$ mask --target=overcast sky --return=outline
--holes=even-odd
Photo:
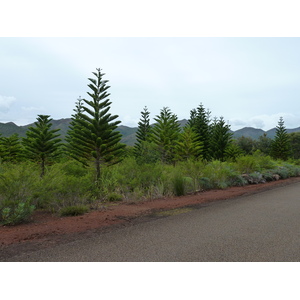
[[[35,121],[37,114],[49,114],[54,119],[71,118],[77,97],[88,98],[88,77],[93,77],[92,73],[100,66],[109,82],[110,87],[111,113],[119,115],[122,125],[136,126],[144,106],[148,107],[152,121],[163,107],[168,107],[181,119],[188,119],[191,109],[195,108],[201,103],[210,110],[212,117],[224,117],[233,130],[248,126],[267,130],[276,126],[281,115],[287,128],[295,128],[300,126],[300,38],[209,38],[205,37],[187,38],[100,38],[13,38],[1,37],[0,45],[0,122],[14,122],[19,125],[24,125]]]

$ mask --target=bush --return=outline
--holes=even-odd
[[[12,201],[9,205],[8,202],[5,206],[0,209],[1,214],[0,217],[0,221],[1,225],[14,225],[27,221],[32,214],[35,208],[34,206],[27,202],[20,202],[16,203]]]
[[[123,196],[120,194],[113,192],[114,193],[110,193],[107,197],[107,200],[110,202],[116,202],[121,201],[123,200]]]
[[[79,205],[75,206],[67,206],[61,209],[60,210],[60,216],[75,216],[82,215],[88,212],[89,210],[90,209],[86,206],[82,205]]]
[[[257,160],[254,156],[248,155],[244,156],[242,156],[237,158],[236,162],[236,166],[237,170],[241,173],[251,173],[255,171],[259,171],[260,169],[260,167]]]
[[[185,181],[183,176],[177,173],[173,178],[172,182],[173,186],[173,188],[175,196],[181,196],[185,194]]]
[[[200,188],[203,190],[208,190],[213,188],[213,184],[211,182],[210,178],[206,177],[203,177],[199,179]]]

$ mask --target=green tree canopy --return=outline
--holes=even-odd
[[[24,146],[25,152],[25,156],[30,159],[39,163],[41,167],[41,177],[43,177],[45,173],[45,166],[53,161],[60,154],[61,140],[59,137],[61,135],[56,133],[61,129],[51,129],[52,125],[51,122],[52,120],[49,115],[38,115],[37,122],[34,123],[36,127],[29,127],[26,133],[26,138],[24,138],[22,142]]]

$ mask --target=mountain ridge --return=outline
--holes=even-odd
[[[270,138],[275,138],[276,128],[273,128],[267,131],[251,127],[245,127],[232,132],[234,138],[238,138],[242,136],[249,137],[253,139],[257,139],[261,136],[265,134]],[[2,123],[0,121],[0,136],[4,137],[8,137],[15,133],[22,137],[26,137],[26,132],[29,127],[34,126],[34,123],[29,124],[27,125],[19,126],[12,122]],[[122,134],[121,142],[132,147],[136,141],[135,135],[138,127],[131,127],[124,125],[120,125],[117,130]],[[51,121],[53,129],[60,129],[60,133],[63,140],[67,133],[71,119],[72,118],[64,118],[60,119]],[[296,128],[286,129],[288,133],[296,132],[300,132],[300,127]],[[188,120],[184,119],[179,121],[181,127],[185,126]]]

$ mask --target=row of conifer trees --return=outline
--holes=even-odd
[[[94,164],[96,179],[100,178],[102,165],[116,164],[121,161],[125,154],[131,151],[125,151],[126,146],[120,142],[122,137],[117,128],[120,123],[117,115],[111,115],[110,110],[111,101],[109,100],[108,81],[103,79],[104,73],[99,69],[93,72],[94,78],[88,78],[89,84],[88,100],[79,98],[76,104],[65,143],[60,139],[59,129],[51,129],[51,119],[49,115],[38,115],[37,120],[27,131],[26,136],[20,144],[17,136],[14,135],[8,138],[1,138],[1,152],[2,160],[15,161],[22,151],[24,157],[39,163],[41,168],[41,178],[45,173],[45,165],[55,161],[63,153],[79,161],[84,165]],[[155,124],[150,126],[150,113],[146,106],[141,113],[141,117],[136,135],[136,142],[133,148],[133,154],[139,163],[151,163],[159,161],[169,164],[174,164],[179,161],[191,159],[198,160],[217,160],[224,161],[228,159],[234,159],[242,154],[242,149],[233,140],[229,125],[225,122],[223,117],[211,119],[211,112],[204,108],[202,102],[197,108],[191,110],[189,120],[182,130],[177,117],[167,106],[160,110],[160,114],[154,118]],[[289,141],[282,117],[278,124],[275,138],[272,142],[271,153],[273,157],[285,160],[289,157]]]

